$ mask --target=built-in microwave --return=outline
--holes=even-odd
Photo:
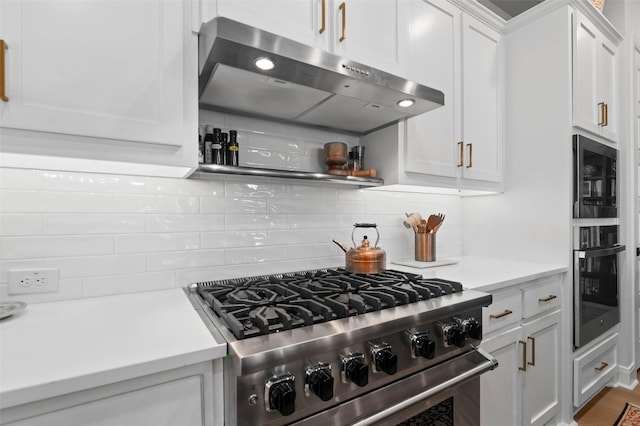
[[[574,218],[607,218],[618,217],[617,180],[617,162],[618,150],[581,135],[573,135],[574,164]]]

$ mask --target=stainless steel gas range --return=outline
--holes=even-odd
[[[491,295],[464,289],[460,283],[438,279],[425,279],[418,275],[393,270],[367,275],[349,273],[338,268],[195,283],[187,290],[190,297],[228,342],[228,356],[224,361],[225,425],[335,424],[340,425],[354,424],[479,425],[479,375],[497,367],[497,362],[477,348],[482,338],[482,307],[491,304]]]

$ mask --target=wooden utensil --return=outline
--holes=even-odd
[[[430,233],[444,220],[444,216],[443,214],[439,214],[437,215],[430,215],[427,220],[427,228],[426,232]]]

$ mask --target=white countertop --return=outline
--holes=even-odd
[[[569,268],[568,266],[508,259],[468,256],[453,258],[458,263],[431,268],[415,268],[389,263],[387,268],[420,274],[428,278],[440,278],[459,282],[466,288],[482,291],[493,291],[544,277],[567,272]]]
[[[0,409],[185,366],[219,358],[226,354],[226,344],[217,342],[205,325],[181,289],[169,290],[29,305],[26,309],[0,321]]]

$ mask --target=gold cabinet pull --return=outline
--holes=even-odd
[[[462,167],[463,165],[464,150],[463,141],[458,141],[457,144],[459,148],[459,162],[457,165],[457,167]]]
[[[9,102],[9,98],[6,96],[5,77],[5,51],[8,47],[5,41],[0,39],[0,99],[5,102]]]
[[[536,353],[535,346],[535,338],[531,336],[528,336],[527,339],[531,341],[531,348],[532,358],[531,362],[528,362],[529,365],[534,366],[535,366],[535,351]]]
[[[321,34],[326,30],[326,0],[322,0],[321,5],[322,10],[321,11],[321,27],[319,31],[320,35]]]
[[[598,105],[600,109],[600,118],[598,124],[600,126],[604,126],[605,120],[605,103],[603,102],[599,102]]]
[[[492,319],[498,319],[504,317],[513,313],[513,311],[506,309],[503,312],[499,314],[491,314],[490,317]]]
[[[544,298],[539,298],[538,301],[542,303],[543,302],[547,302],[552,300],[556,298],[557,298],[557,296],[552,294],[551,293],[548,297]]]
[[[603,127],[608,126],[608,104],[604,103],[604,122]]]
[[[524,341],[520,340],[519,342],[523,347],[522,367],[519,367],[519,370],[522,371],[526,371],[526,367],[527,363],[526,361],[527,343]]]
[[[469,155],[469,162],[466,168],[471,168],[472,166],[472,143],[468,143],[470,144],[467,144]]]
[[[342,31],[341,36],[339,39],[340,43],[346,39],[346,3],[342,2],[339,7],[339,8],[342,12]]]
[[[602,362],[600,367],[594,367],[596,371],[600,371],[599,372],[604,370],[609,364],[605,362]]]

